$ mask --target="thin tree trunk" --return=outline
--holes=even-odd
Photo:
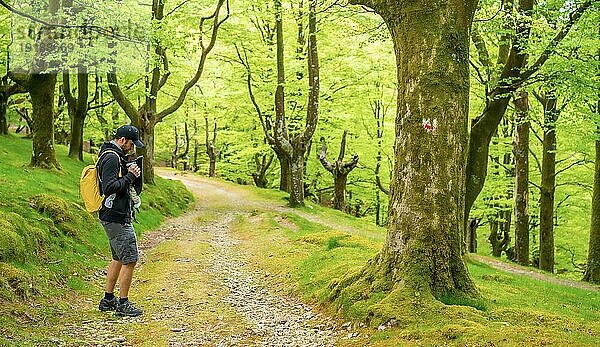
[[[552,96],[546,96],[544,102],[544,125],[543,148],[540,207],[540,231],[539,268],[552,273],[554,269],[554,235],[553,231],[554,221],[554,204],[556,181],[556,129],[555,122],[557,121],[558,115],[556,104],[556,98]]]
[[[592,200],[592,208],[590,228],[589,248],[586,268],[583,279],[585,281],[600,284],[600,139],[595,140],[595,165],[594,184]],[[598,110],[600,115],[600,100],[598,103]],[[600,127],[597,133],[598,137],[600,133]]]
[[[69,73],[64,74],[66,80],[62,82],[67,84],[64,93],[68,103],[69,116],[71,121],[70,138],[69,153],[69,157],[83,161],[83,140],[85,120],[87,116],[88,106],[88,88],[89,75],[84,67],[80,67],[77,76],[77,99],[72,98],[69,88]]]
[[[212,141],[209,138],[209,132],[208,128],[209,124],[208,121],[208,117],[205,117],[206,131],[205,133],[206,137],[206,153],[209,157],[209,177],[215,177],[216,173],[216,160],[220,152],[216,147],[217,125],[216,121],[214,124],[213,135]]]
[[[8,133],[7,111],[8,97],[5,92],[1,91],[0,92],[0,135],[7,135]]]
[[[528,161],[529,147],[529,142],[528,99],[527,92],[522,91],[519,98],[514,100],[517,115],[516,120],[516,132],[514,148],[515,156],[515,249],[517,262],[524,265],[529,265],[529,230],[528,199],[529,165]]]

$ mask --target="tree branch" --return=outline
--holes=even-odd
[[[534,74],[545,63],[555,50],[562,39],[567,35],[571,28],[581,17],[584,13],[592,4],[593,0],[587,0],[579,6],[572,12],[569,15],[569,19],[563,27],[548,44],[544,51],[532,65],[523,72],[519,76],[514,83],[515,85],[519,85]]]
[[[199,27],[202,34],[203,28],[203,23],[207,20],[213,19],[213,22],[211,36],[208,46],[205,46],[202,37],[200,37],[201,55],[195,75],[183,87],[178,98],[173,104],[157,114],[156,116],[157,122],[161,121],[167,116],[175,112],[183,103],[189,91],[198,81],[202,75],[207,57],[210,52],[213,48],[216,42],[218,30],[223,23],[228,19],[230,14],[229,5],[229,0],[218,0],[217,6],[212,15],[201,18]],[[227,15],[221,20],[218,18],[222,7],[226,3]]]
[[[135,107],[124,94],[118,84],[117,75],[114,73],[107,73],[107,80],[110,90],[114,97],[117,102],[127,115],[134,124],[141,124],[141,119],[140,115],[138,111]]]

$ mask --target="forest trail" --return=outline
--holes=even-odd
[[[537,279],[541,281],[557,284],[565,286],[587,290],[600,291],[600,286],[594,285],[589,283],[554,277],[517,264],[511,264],[495,258],[476,254],[469,254],[469,258],[477,262],[483,263],[497,269],[519,275]]]
[[[231,228],[232,223],[240,216],[251,216],[254,211],[261,210],[295,214],[312,222],[347,232],[358,233],[355,229],[285,205],[257,197],[240,187],[201,177],[177,173],[159,168],[156,173],[166,178],[181,180],[197,197],[196,209],[180,217],[171,219],[158,230],[146,233],[140,242],[142,258],[135,276],[131,298],[145,310],[144,316],[130,319],[118,319],[111,313],[99,313],[96,308],[97,300],[87,300],[79,309],[83,312],[81,322],[64,325],[61,335],[69,337],[76,345],[99,346],[225,346],[241,345],[264,346],[306,346],[363,345],[364,341],[351,329],[295,298],[291,297],[271,281],[268,274],[249,264]],[[480,255],[472,255],[472,259],[502,270],[546,281],[589,290],[598,288],[584,283],[562,280]],[[282,217],[280,223],[292,229],[298,226]],[[103,274],[98,274],[98,283],[103,283]]]
[[[342,331],[337,321],[321,313],[316,309],[285,293],[275,285],[268,286],[268,274],[251,267],[238,247],[240,242],[230,231],[230,224],[240,216],[249,216],[255,208],[265,207],[263,202],[253,200],[244,192],[227,189],[217,182],[197,177],[187,177],[182,180],[197,197],[196,209],[180,217],[171,219],[158,230],[146,233],[140,241],[141,261],[135,274],[130,298],[145,311],[142,317],[119,319],[112,313],[98,313],[96,300],[89,300],[80,307],[83,314],[81,322],[64,325],[61,334],[78,345],[97,346],[292,346],[335,346],[343,333],[345,345],[352,345],[347,328]],[[182,179],[167,171],[158,171],[163,177]],[[98,283],[102,282],[103,275],[98,273]]]
[[[281,213],[285,212],[289,213],[293,213],[311,222],[323,225],[331,228],[337,230],[353,233],[358,232],[353,227],[345,225],[338,224],[333,221],[324,219],[297,209],[290,208],[285,205],[278,205],[267,202],[256,200],[247,200],[248,196],[241,196],[230,190],[226,190],[215,182],[198,176],[182,176],[171,171],[163,170],[165,171],[158,171],[161,176],[167,178],[180,180],[190,189],[198,189],[197,195],[207,191],[214,190],[223,194],[233,201],[237,209],[260,208],[275,211]],[[474,261],[482,263],[497,269],[519,275],[537,279],[541,281],[587,290],[600,291],[600,286],[595,285],[584,282],[558,278],[517,264],[508,263],[495,258],[478,254],[470,254],[469,257]]]

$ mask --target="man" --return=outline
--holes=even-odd
[[[139,130],[131,125],[124,125],[117,129],[115,137],[112,141],[104,143],[100,151],[97,165],[101,192],[104,197],[99,214],[100,221],[104,228],[109,240],[112,256],[112,260],[108,268],[104,297],[99,304],[99,310],[104,311],[115,310],[117,316],[140,316],[143,311],[135,307],[128,301],[128,294],[132,280],[134,268],[139,257],[136,237],[132,222],[132,203],[129,191],[130,186],[141,173],[140,168],[135,164],[127,164],[125,155],[136,147],[143,147],[143,143],[139,139]],[[114,292],[115,284],[120,277],[119,300],[115,297]]]

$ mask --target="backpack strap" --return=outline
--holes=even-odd
[[[100,163],[100,160],[104,154],[109,153],[109,152],[114,154],[117,156],[119,165],[118,163],[119,168],[118,177],[122,177],[121,166],[121,158],[119,154],[114,150],[107,149],[101,153],[96,162],[97,173],[98,179],[101,183],[102,182],[101,179],[100,170],[98,170],[98,163]]]

